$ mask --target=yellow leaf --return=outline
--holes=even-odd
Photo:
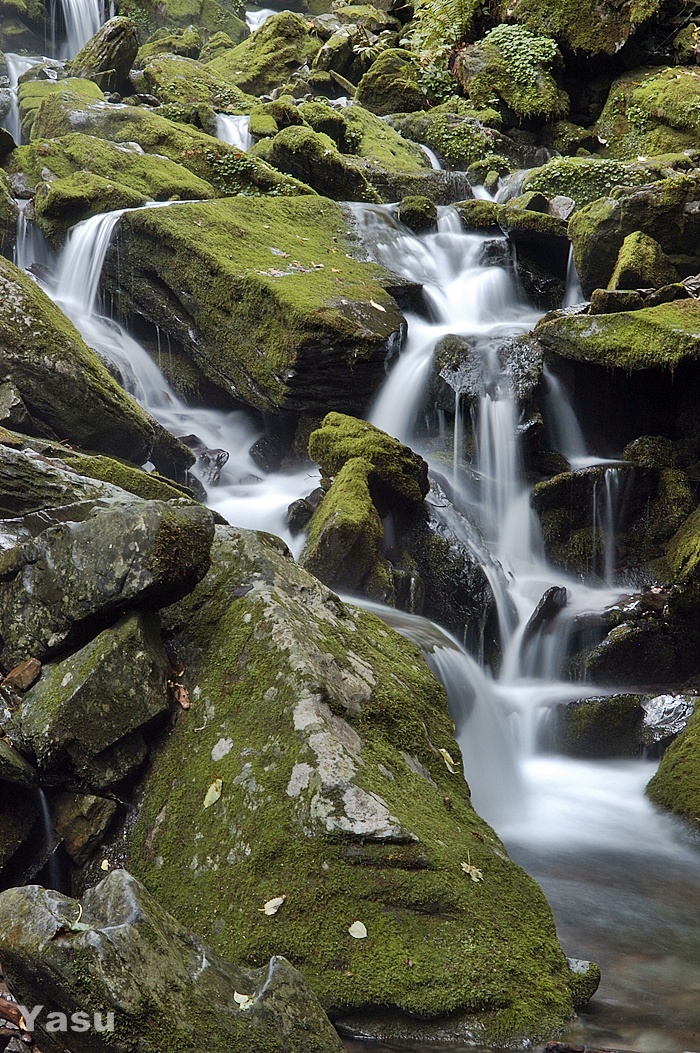
[[[373,300],[369,300],[371,306],[382,313],[386,313],[386,308]]]
[[[448,770],[452,774],[457,774],[457,768],[455,762],[447,750],[443,748],[438,750]]]
[[[206,810],[208,808],[218,801],[222,792],[222,780],[218,777],[209,787],[204,799],[203,806]]]
[[[264,913],[267,915],[275,915],[286,899],[286,895],[280,895],[282,896],[275,897],[267,901],[262,908],[259,908],[259,911]]]
[[[240,1010],[249,1010],[254,1004],[254,996],[240,993],[234,990],[234,1000],[239,1006]]]
[[[107,871],[110,869],[110,865],[108,859],[103,859],[100,866],[103,871]]]

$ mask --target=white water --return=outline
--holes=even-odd
[[[10,110],[3,120],[2,125],[13,137],[18,146],[22,141],[22,132],[17,92],[19,79],[24,73],[42,61],[41,57],[35,56],[21,56],[14,53],[4,53],[7,66],[10,94]]]
[[[253,145],[253,138],[248,130],[250,117],[224,114],[216,114],[216,134],[219,139],[245,152]]]
[[[271,17],[279,12],[272,9],[261,8],[256,10],[246,10],[245,16],[245,20],[251,33],[255,32],[258,29]]]
[[[442,171],[443,167],[434,151],[424,144],[419,144],[422,150],[429,159],[432,169],[438,171]]]
[[[114,3],[107,4],[106,0],[52,0],[52,31],[54,42],[54,49],[58,57],[66,59],[74,58],[86,42],[96,33],[107,18],[114,16]],[[59,43],[59,26],[62,19],[64,29],[63,42]]]

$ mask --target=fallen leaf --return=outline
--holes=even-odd
[[[222,780],[218,777],[209,787],[204,799],[203,806],[206,810],[208,808],[218,801],[222,792]]]
[[[369,300],[370,304],[377,310],[383,313],[386,313],[386,308],[373,300]]]
[[[457,774],[458,772],[455,762],[447,750],[442,748],[438,750],[448,770],[452,774]]]
[[[103,859],[100,865],[101,870],[105,871],[109,871],[110,868],[110,864],[108,859]]]
[[[356,939],[365,939],[368,933],[365,925],[360,921],[354,921],[348,929],[349,934]]]
[[[254,1004],[254,996],[240,993],[235,990],[233,997],[235,1002],[239,1005],[240,1010],[249,1010]]]
[[[341,269],[339,268],[331,268],[332,273],[341,273]]]
[[[275,915],[286,899],[286,895],[280,895],[282,896],[275,897],[269,900],[264,904],[263,908],[259,908],[259,911],[264,913],[267,915]]]
[[[468,874],[473,881],[478,882],[483,880],[483,872],[475,866],[471,864],[470,857],[468,854],[468,862],[461,862],[461,869],[467,874]]]
[[[191,701],[187,689],[181,684],[173,683],[171,688],[173,700],[186,710],[191,707]]]

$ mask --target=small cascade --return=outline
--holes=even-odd
[[[243,152],[248,151],[253,144],[254,140],[248,129],[249,127],[250,117],[245,115],[216,114],[216,135],[218,139],[237,148]]]
[[[7,66],[10,93],[10,108],[1,125],[12,135],[17,146],[22,144],[22,132],[18,99],[18,88],[19,78],[26,72],[41,61],[41,57],[22,56],[12,53],[4,53]]]
[[[36,270],[40,273],[50,273],[54,264],[54,253],[37,224],[26,217],[30,201],[18,201],[17,231],[13,256],[13,261],[18,268],[27,271]]]
[[[43,851],[47,858],[46,867],[49,888],[58,891],[62,890],[61,870],[56,856],[58,845],[51,814],[44,790],[40,788],[37,792],[39,798],[42,826],[42,835],[44,844]]]
[[[564,308],[571,307],[584,303],[585,299],[576,267],[574,257],[573,244],[569,249],[566,278],[566,283],[564,300],[562,305]]]
[[[264,8],[259,9],[248,9],[245,13],[245,21],[251,33],[259,29],[268,19],[278,13],[276,10]]]
[[[545,364],[543,372],[546,387],[545,402],[550,439],[555,449],[563,455],[574,468],[584,467],[597,462],[595,458],[591,459],[588,455],[583,434],[574,410],[561,381]]]
[[[97,32],[105,21],[115,13],[113,2],[109,4],[104,0],[51,0],[51,25],[54,55],[59,58],[68,59],[74,58],[87,41]]]
[[[420,147],[428,158],[432,169],[436,171],[442,171],[443,167],[437,156],[432,149],[430,149],[427,145],[420,143]]]
[[[613,586],[617,554],[617,542],[619,527],[622,521],[629,474],[628,470],[618,466],[605,469],[601,477],[597,476],[593,483],[592,526],[594,571],[598,570],[607,585]],[[602,551],[602,561],[596,560],[599,547]]]

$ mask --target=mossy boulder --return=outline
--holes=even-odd
[[[202,34],[195,26],[191,25],[180,30],[159,29],[148,38],[147,42],[138,49],[135,64],[141,68],[149,60],[156,56],[163,55],[172,55],[195,59],[199,58],[204,43]]]
[[[700,509],[696,509],[685,521],[670,541],[667,550],[667,559],[675,581],[692,584],[700,583]]]
[[[202,64],[208,63],[219,57],[225,52],[232,49],[245,38],[248,34],[246,34],[239,39],[232,38],[229,34],[222,32],[217,32],[210,37],[203,45],[199,58]]]
[[[379,56],[360,80],[355,97],[357,103],[379,116],[395,113],[403,113],[426,109],[429,101],[419,81],[419,70],[411,53],[402,49],[388,49]]]
[[[158,99],[161,104],[176,104],[185,107],[209,107],[217,111],[247,113],[256,101],[206,66],[189,57],[167,54],[160,54],[146,61],[136,79],[139,90]]]
[[[520,0],[514,5],[505,0],[501,0],[497,8],[501,18],[515,19],[534,33],[555,38],[575,51],[590,55],[599,54],[614,55],[635,31],[653,17],[660,5],[659,0],[635,0],[631,3],[622,5],[610,0],[586,0],[582,3],[572,0],[559,0],[555,4],[542,0]]]
[[[108,20],[83,47],[69,65],[69,72],[72,76],[92,80],[104,91],[116,91],[127,79],[138,50],[137,28],[131,19],[119,16]]]
[[[55,92],[42,102],[36,113],[33,138],[54,138],[77,132],[123,145],[137,143],[145,153],[164,156],[188,169],[192,173],[213,186],[218,193],[226,196],[240,193],[258,195],[269,193],[282,195],[309,194],[310,189],[257,158],[242,153],[237,149],[187,124],[179,124],[148,110],[124,104],[108,104],[101,98],[84,105],[71,94]]]
[[[523,190],[540,192],[549,197],[559,194],[568,196],[576,202],[576,207],[580,208],[600,198],[609,196],[612,190],[620,185],[628,187],[639,186],[652,180],[647,166],[641,163],[624,163],[616,160],[590,157],[573,158],[556,157],[528,173],[523,183]]]
[[[377,202],[381,199],[360,170],[339,151],[331,138],[325,134],[312,131],[308,126],[290,126],[279,132],[273,139],[267,156],[274,166],[313,188],[321,195],[337,200],[354,200]]]
[[[444,1035],[479,1034],[490,1042],[549,1033],[570,1018],[572,1003],[566,962],[558,945],[550,910],[537,885],[509,860],[496,836],[471,808],[443,691],[416,649],[371,615],[350,608],[293,563],[283,545],[271,536],[220,528],[210,573],[190,597],[167,612],[165,621],[199,699],[158,751],[146,777],[138,819],[124,830],[127,865],[184,924],[196,923],[218,952],[244,962],[266,961],[270,946],[290,957],[336,1021],[366,1020],[373,1005],[397,1022],[397,1033],[428,1034],[435,1018]],[[259,910],[268,898],[287,896],[273,920]],[[367,927],[367,939],[353,939],[347,930],[358,919]],[[438,750],[449,750],[458,771],[451,775]],[[224,870],[237,896],[220,897]],[[472,880],[461,865],[468,861],[484,880]]]
[[[311,33],[304,18],[288,10],[269,18],[259,30],[232,50],[227,50],[208,64],[208,69],[247,93],[260,96],[284,85],[299,68],[313,59],[321,44],[320,40]]]
[[[417,195],[403,198],[399,205],[397,214],[399,221],[410,228],[413,232],[418,234],[437,230],[437,208],[429,198]]]
[[[658,243],[640,230],[627,236],[622,244],[608,288],[613,290],[622,289],[657,288],[677,282],[678,273]]]
[[[185,29],[192,26],[201,30],[205,36],[223,32],[238,40],[249,34],[245,22],[245,7],[242,0],[119,0],[119,14],[132,18],[138,28],[140,41],[144,42],[154,31],[164,28],[171,32],[176,29]]]
[[[523,26],[500,24],[473,45],[461,46],[452,62],[453,74],[475,106],[497,108],[504,106],[519,118],[539,117],[552,119],[568,113],[569,98],[559,85],[553,73],[562,62],[556,42],[549,36],[535,35]]]
[[[37,220],[44,234],[50,239],[62,237],[75,223],[92,216],[115,209],[140,207],[146,204],[147,197],[137,191],[99,176],[84,172],[80,172],[66,178],[38,184],[35,199],[35,209]]]
[[[658,770],[647,786],[647,794],[656,804],[682,817],[695,827],[700,829],[700,707],[696,706],[696,710],[687,727],[669,747],[663,755]]]
[[[656,68],[637,69],[624,74],[613,82],[606,102],[595,129],[610,156],[625,159],[633,159],[640,155],[647,157],[696,149],[700,127],[700,80],[694,68],[672,67],[661,69]]]
[[[625,311],[602,315],[554,316],[539,323],[535,330],[536,337],[546,351],[574,361],[588,362],[629,371],[658,367],[673,371],[682,361],[700,357],[700,301],[688,299],[634,311]]]
[[[661,618],[647,621],[635,620],[626,621],[614,627],[597,646],[586,655],[583,665],[584,677],[591,683],[626,687],[631,684],[645,686],[664,686],[674,682],[681,668],[678,658],[677,647],[678,639]]]
[[[356,143],[353,135],[342,111],[320,101],[308,101],[301,104],[298,108],[298,112],[302,119],[315,131],[326,135],[332,139],[339,150],[344,153],[353,153]]]
[[[557,747],[568,755],[591,758],[607,758],[625,756],[635,757],[640,755],[642,748],[642,727],[644,720],[643,696],[625,694],[584,699],[558,707],[556,723]]]
[[[498,155],[501,159],[504,154],[513,157],[516,153],[515,144],[496,129],[488,126],[488,122],[480,113],[460,100],[461,106],[447,103],[423,113],[401,114],[391,118],[390,124],[408,138],[425,144],[432,149],[447,166],[463,171],[476,162],[484,161],[491,155]],[[497,114],[493,111],[486,117],[497,118]]]
[[[295,969],[281,957],[273,957],[259,968],[240,968],[224,960],[173,917],[124,869],[117,868],[84,895],[82,902],[36,885],[5,891],[0,897],[0,951],[8,984],[31,1004],[41,1005],[42,992],[52,990],[51,1010],[69,1015],[80,1005],[85,1020],[114,1024],[109,1036],[126,1053],[163,1053],[168,1047],[191,1053],[201,1048],[201,1030],[206,1028],[208,1049],[216,1053],[342,1053],[342,1045],[323,1011]],[[72,1042],[78,1053],[95,1053],[105,1045],[104,1034],[92,1026]],[[61,1047],[51,1030],[51,1018],[42,1013],[35,1026],[46,1053],[60,1053]],[[241,1012],[241,995],[251,999]]]
[[[4,518],[14,518],[51,508],[72,504],[77,501],[94,499],[119,493],[111,486],[105,486],[99,481],[93,481],[66,469],[65,464],[56,458],[52,463],[48,457],[27,445],[22,436],[11,436],[6,432],[0,445],[0,515]],[[101,457],[84,459],[99,462]],[[17,444],[8,446],[8,440]]]
[[[0,353],[4,376],[11,379],[28,413],[30,431],[67,440],[84,448],[128,458],[139,464],[150,458],[167,473],[182,471],[193,462],[191,453],[167,433],[119,387],[95,353],[85,344],[75,328],[34,281],[8,261],[0,257]]]
[[[17,223],[17,206],[11,194],[9,183],[4,172],[0,169],[0,250],[5,249],[14,240]]]
[[[24,135],[29,137],[32,132],[35,117],[42,104],[47,97],[55,94],[60,96],[60,106],[70,110],[84,109],[94,103],[104,103],[104,94],[95,83],[89,80],[77,78],[70,78],[65,80],[45,80],[39,79],[25,81],[19,85],[18,92],[19,109]],[[61,133],[50,129],[45,132],[38,132],[49,137]],[[71,132],[73,128],[67,127],[64,131]]]
[[[124,307],[159,325],[213,383],[247,404],[263,410],[291,410],[319,416],[330,408],[359,413],[383,379],[386,343],[403,330],[403,317],[384,287],[394,285],[394,278],[380,267],[348,257],[353,246],[347,237],[347,217],[337,205],[326,199],[306,197],[259,200],[241,197],[220,201],[125,213],[107,268],[118,282]],[[130,260],[129,278],[125,279],[124,260]]]
[[[376,168],[386,172],[414,174],[426,173],[430,166],[428,159],[417,143],[407,141],[386,122],[367,109],[357,104],[353,104],[345,109],[343,114],[349,131],[346,136],[352,146],[352,152],[359,160],[366,178],[371,182],[377,178]]]
[[[673,176],[634,190],[619,190],[616,195],[599,199],[576,212],[569,222],[569,235],[572,241],[576,266],[584,292],[587,296],[596,288],[605,288],[610,280],[622,245],[627,235],[640,231],[657,241],[673,263],[676,256],[684,274],[693,273],[700,265],[700,255],[697,248],[700,238],[700,215],[696,203],[700,198],[700,180],[696,174]]]
[[[25,52],[34,55],[41,54],[45,47],[48,18],[48,10],[40,0],[0,0],[0,52],[5,53]]]
[[[141,731],[169,711],[168,680],[170,665],[162,645],[158,617],[151,613],[131,613],[101,633],[70,657],[44,665],[39,681],[24,695],[20,704],[12,713],[9,734],[27,755],[34,758],[43,778],[53,783],[77,777],[94,790],[102,790],[109,787],[113,764],[111,757],[124,739],[141,738]]]

